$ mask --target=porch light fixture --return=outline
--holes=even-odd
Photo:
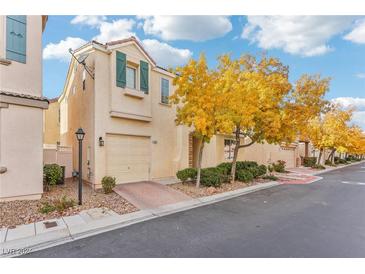
[[[99,137],[99,145],[100,147],[104,146],[104,141],[102,137]]]
[[[78,173],[79,179],[78,198],[79,199],[78,204],[81,205],[82,205],[82,142],[84,138],[85,134],[85,133],[82,128],[79,128],[75,133],[77,139],[79,143],[79,169]]]

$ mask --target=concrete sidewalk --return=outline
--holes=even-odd
[[[28,224],[18,226],[12,229],[4,228],[0,230],[0,257],[14,257],[35,251],[47,248],[112,230],[140,222],[186,210],[210,204],[229,199],[260,190],[279,185],[281,184],[277,182],[270,182],[205,197],[194,199],[150,209],[143,210],[127,214],[120,215],[108,209],[98,208],[82,211],[78,215],[70,216]]]

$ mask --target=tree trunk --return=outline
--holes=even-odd
[[[234,182],[235,180],[236,164],[238,156],[238,154],[240,143],[240,128],[238,127],[236,128],[235,137],[235,146],[233,158],[232,162],[231,175],[231,182]]]
[[[333,163],[334,155],[334,154],[336,150],[337,149],[332,149],[330,154],[328,156],[327,160],[328,160],[332,161],[330,162]]]
[[[320,149],[320,153],[319,154],[317,163],[318,165],[321,164],[321,159],[323,151],[323,149]]]
[[[199,188],[200,186],[201,169],[202,158],[204,145],[204,140],[201,140],[199,151],[198,159],[198,163],[197,176],[196,187]]]

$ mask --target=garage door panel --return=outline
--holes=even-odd
[[[125,183],[134,181],[149,180],[150,154],[150,141],[149,137],[145,137],[122,135],[107,135],[107,140],[106,144],[107,150],[107,175],[110,176],[116,177],[117,183]]]

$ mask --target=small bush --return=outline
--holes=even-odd
[[[102,179],[102,187],[105,194],[111,193],[116,185],[116,181],[115,177],[105,176]]]
[[[57,164],[45,164],[43,170],[44,185],[47,191],[49,187],[57,184],[62,178],[62,167]]]
[[[338,158],[340,157],[335,156],[334,160],[335,164],[348,164],[348,162],[344,159]]]
[[[176,173],[177,178],[183,182],[185,182],[189,180],[195,180],[197,176],[197,169],[193,168],[187,168],[182,170],[181,170]]]
[[[217,167],[223,174],[228,175],[231,173],[232,165],[233,164],[229,162],[226,162],[219,164]]]
[[[267,172],[267,167],[265,165],[261,165],[259,166],[258,167],[258,176],[264,176]]]
[[[314,164],[316,165],[312,166],[312,168],[317,169],[326,169],[323,165],[319,164]]]
[[[64,195],[59,199],[54,201],[54,206],[58,212],[62,212],[67,209],[76,205],[76,203],[73,199],[69,199]]]
[[[331,166],[335,166],[334,162],[333,164],[332,161],[329,160],[325,160],[325,165]]]
[[[220,170],[216,168],[206,168],[201,170],[201,179],[200,177],[201,183],[202,185],[208,187],[220,187],[224,181],[226,181],[225,177],[227,177],[226,175],[222,174]]]
[[[268,167],[267,168],[270,173],[271,173],[275,170],[274,169],[273,165],[268,165]]]
[[[316,164],[317,160],[317,158],[315,157],[303,157],[303,165],[306,167],[311,167]]]
[[[251,161],[237,161],[236,164],[236,170],[246,169],[258,167],[258,166],[257,162]]]
[[[236,176],[239,181],[245,182],[249,182],[253,180],[254,178],[253,174],[248,170],[246,169],[241,169],[237,171],[237,176]]]
[[[56,210],[56,207],[48,202],[43,202],[41,208],[40,206],[39,212],[43,214],[47,214]]]
[[[285,166],[286,162],[282,160],[278,160],[277,162],[272,164],[274,170],[279,173],[285,173]]]
[[[277,181],[279,178],[273,175],[266,175],[261,178],[266,179],[274,181]]]

